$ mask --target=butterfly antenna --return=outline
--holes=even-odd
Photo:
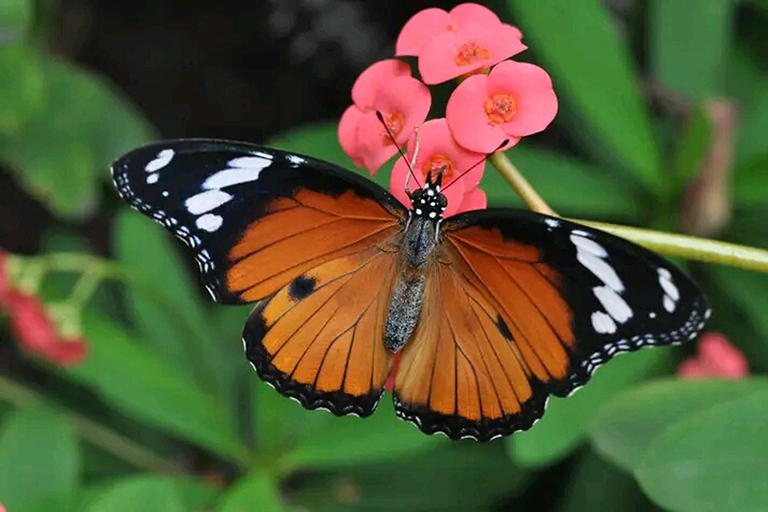
[[[413,169],[419,149],[418,126],[415,127],[415,145],[414,156],[411,162],[408,161],[406,154],[396,141],[394,135],[385,120],[382,113],[377,110],[376,113],[377,118],[384,127],[389,138],[397,149],[400,156],[405,162],[409,170],[409,174],[406,179],[405,186],[406,195],[410,198],[411,194],[409,187],[410,178],[412,177],[420,187],[422,187]]]
[[[495,150],[482,157],[480,160],[461,173],[461,174],[445,186],[441,192],[443,192],[455,183],[461,178],[468,173],[481,164],[486,160],[488,156],[496,152],[507,144],[510,140],[504,140]]]

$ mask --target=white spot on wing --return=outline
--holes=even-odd
[[[580,248],[577,251],[577,260],[604,283],[616,292],[621,292],[625,289],[621,280],[613,268],[606,261],[587,251]]]
[[[230,168],[219,171],[207,178],[202,184],[202,188],[207,190],[224,188],[230,186],[257,180],[264,167],[253,167],[251,168]]]
[[[665,295],[663,299],[663,305],[666,311],[670,313],[674,312],[676,305],[675,301],[671,299],[668,295]]]
[[[186,209],[193,215],[199,215],[210,211],[218,207],[232,199],[233,196],[220,190],[209,190],[194,195],[188,198],[185,202]]]
[[[145,167],[145,171],[149,173],[153,173],[166,166],[172,159],[175,153],[172,149],[164,149],[157,154],[156,158],[149,162]]]
[[[572,243],[577,246],[577,249],[582,249],[601,258],[607,256],[607,251],[599,244],[593,240],[578,235],[574,232],[570,235],[570,239]]]
[[[159,178],[159,174],[158,173],[154,173],[147,176],[146,181],[149,184],[153,184],[157,182]]]
[[[633,314],[631,309],[621,296],[618,295],[614,290],[607,286],[593,288],[593,292],[604,308],[607,313],[615,320],[620,323],[624,323],[631,318]]]
[[[246,157],[240,157],[229,160],[228,165],[233,168],[254,168],[263,169],[269,166],[272,162],[271,158],[266,158],[263,156],[250,156]]]
[[[307,161],[305,159],[296,155],[286,155],[286,160],[290,163],[295,166],[298,166],[303,164]]]
[[[200,229],[210,232],[213,232],[220,228],[224,220],[221,216],[209,213],[207,213],[199,217],[196,221],[196,226]]]

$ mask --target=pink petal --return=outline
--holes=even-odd
[[[687,379],[702,379],[712,377],[710,370],[701,365],[696,359],[690,358],[681,362],[678,367],[677,372],[678,376]]]
[[[505,61],[494,67],[488,77],[488,95],[503,93],[510,94],[517,103],[517,112],[511,121],[503,124],[503,129],[505,133],[519,137],[539,132],[546,128],[553,121],[558,109],[558,101],[553,89],[551,78],[542,68],[531,64],[512,61]]]
[[[418,64],[423,81],[427,84],[436,84],[483,68],[489,67],[526,49],[525,45],[509,30],[504,28],[502,24],[491,26],[474,23],[465,23],[456,31],[444,32],[434,37],[425,47],[419,55]],[[465,63],[457,62],[457,58],[462,55],[466,56],[465,50],[467,46],[477,49],[477,55],[475,59],[470,59]]]
[[[364,111],[372,108],[375,98],[381,87],[388,83],[392,78],[406,76],[411,78],[411,71],[410,66],[406,63],[397,59],[387,59],[375,63],[368,67],[359,75],[352,88],[352,99],[356,106]]]
[[[397,153],[397,148],[391,141],[384,128],[374,112],[371,111],[364,114],[358,125],[357,136],[357,156],[361,165],[367,169],[372,176],[376,173],[383,163]]]
[[[494,26],[501,23],[497,15],[485,6],[474,3],[464,3],[456,6],[449,12],[450,21],[455,27],[459,27],[467,23],[475,23],[483,25]]]
[[[469,150],[487,154],[495,150],[508,137],[498,125],[490,124],[484,106],[488,96],[487,91],[488,75],[475,75],[468,78],[458,85],[448,100],[446,108],[446,119],[452,135],[461,146]]]
[[[396,138],[399,144],[404,144],[412,135],[414,127],[424,122],[431,106],[431,95],[427,86],[417,79],[410,77],[397,77],[390,80],[380,88],[372,106],[376,110],[391,115],[399,112],[404,117],[403,128]]]
[[[391,173],[389,189],[393,196],[401,202],[406,208],[410,209],[412,205],[410,200],[405,191],[405,186],[406,179],[409,173],[408,164],[401,158],[399,158],[394,165]],[[412,177],[409,186],[409,190],[413,191],[419,187],[419,186]]]
[[[438,8],[428,8],[417,13],[408,20],[403,27],[397,39],[396,44],[395,55],[400,56],[418,56],[426,45],[437,35],[448,30],[450,22],[449,15],[446,11]]]
[[[748,374],[748,362],[745,356],[738,349],[734,347],[724,335],[715,332],[705,334],[701,339],[699,343],[699,352],[701,361],[714,369],[717,375],[728,377],[742,377]]]
[[[339,123],[338,134],[339,143],[342,149],[357,166],[364,166],[359,153],[357,138],[358,130],[361,120],[364,115],[354,104],[346,109],[341,118]]]
[[[475,187],[470,190],[466,191],[463,199],[457,213],[468,211],[485,209],[487,206],[487,198],[485,192],[478,187]]]

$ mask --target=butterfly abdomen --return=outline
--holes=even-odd
[[[408,276],[406,272],[403,272],[393,290],[388,314],[385,327],[385,344],[390,351],[395,353],[401,350],[411,336],[418,322],[422,307],[424,293],[426,282],[426,276],[422,273],[415,273],[416,275]]]

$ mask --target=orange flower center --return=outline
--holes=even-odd
[[[453,176],[454,172],[452,161],[446,156],[438,154],[429,157],[422,165],[422,172],[425,182],[430,171],[432,172],[433,180],[437,174],[441,169],[443,171],[442,180],[443,186],[449,182]]]
[[[404,128],[404,122],[405,120],[403,114],[398,112],[390,115],[383,114],[383,117],[391,136],[386,132],[382,135],[385,146],[393,145],[394,141]]]
[[[511,95],[504,93],[497,93],[488,98],[485,103],[485,111],[489,119],[489,122],[493,124],[502,124],[511,121],[517,112],[517,102]]]
[[[463,66],[472,64],[476,62],[490,59],[490,51],[473,41],[470,41],[461,46],[459,53],[455,56],[455,61],[458,66]]]

